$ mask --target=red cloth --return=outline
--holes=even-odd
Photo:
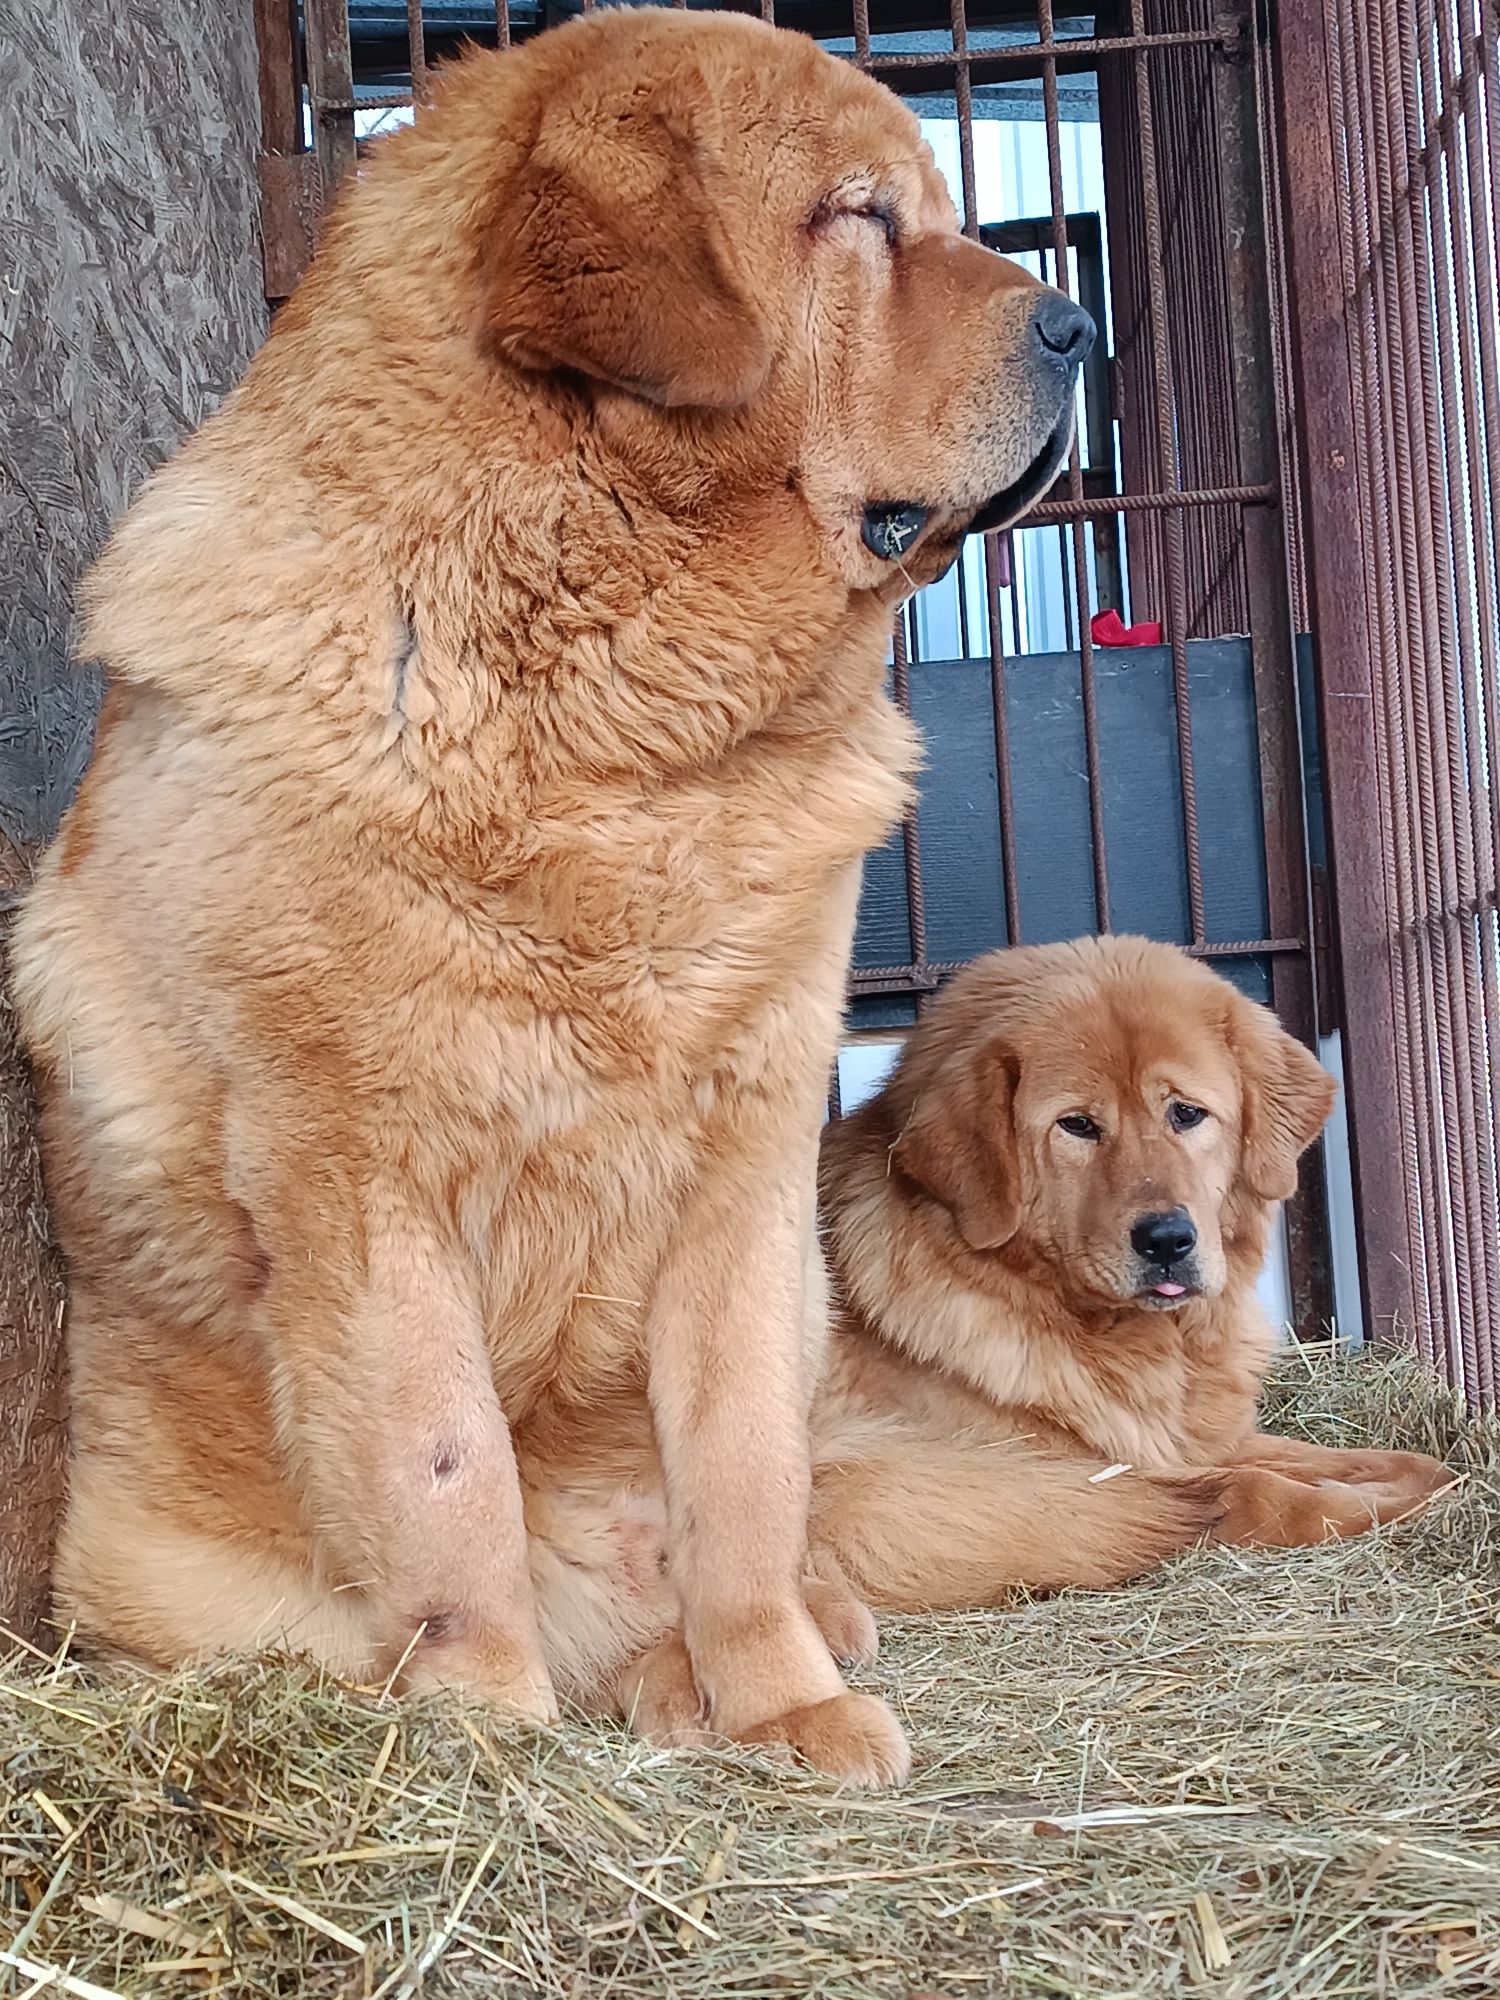
[[[1090,628],[1093,644],[1105,647],[1131,647],[1156,646],[1162,643],[1162,625],[1157,622],[1140,622],[1125,628],[1116,609],[1110,609],[1092,616]]]

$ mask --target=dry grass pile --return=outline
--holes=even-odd
[[[1387,1996],[1500,1995],[1500,1432],[1465,1420],[1411,1366],[1332,1361],[1291,1368],[1272,1393],[1275,1423],[1333,1442],[1409,1441],[1440,1450],[1468,1480],[1422,1519],[1352,1543],[1277,1558],[1202,1550],[1131,1590],[888,1627],[876,1685],[905,1713],[920,1759],[912,1786],[896,1799],[840,1799],[811,1778],[741,1756],[672,1758],[588,1727],[514,1737],[452,1707],[407,1708],[267,1665],[163,1681],[17,1654],[0,1673],[0,1991],[138,1995],[532,1995],[571,2000],[749,2000],[758,1995],[1056,1995]]]

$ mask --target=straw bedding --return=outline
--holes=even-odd
[[[17,1651],[0,1673],[0,1992],[118,1994],[557,1996],[557,2000],[752,2000],[752,1996],[1058,1995],[1500,1995],[1500,1429],[1464,1418],[1413,1364],[1330,1358],[1289,1362],[1270,1392],[1272,1422],[1332,1442],[1406,1442],[1444,1453],[1466,1482],[1421,1518],[1366,1539],[1284,1557],[1201,1550],[1139,1586],[968,1616],[888,1623],[881,1665],[868,1678],[905,1713],[919,1756],[912,1786],[892,1799],[839,1798],[808,1776],[742,1755],[671,1758],[596,1728],[511,1736],[452,1704],[410,1708],[273,1663],[162,1679]]]

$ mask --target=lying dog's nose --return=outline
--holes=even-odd
[[[1188,1255],[1196,1245],[1196,1229],[1186,1209],[1179,1206],[1168,1211],[1144,1214],[1133,1226],[1130,1239],[1132,1247],[1141,1258],[1165,1269]]]
[[[1096,326],[1090,315],[1074,302],[1060,293],[1047,292],[1034,309],[1031,324],[1032,337],[1042,357],[1053,365],[1077,369],[1089,352],[1096,336]]]

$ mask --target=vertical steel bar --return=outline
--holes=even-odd
[[[968,61],[968,34],[964,0],[950,0],[950,25],[954,54],[961,59],[955,64],[955,106],[957,115],[963,212],[963,226],[965,234],[977,241],[979,232],[973,141],[971,76]]]
[[[1482,45],[1478,17],[1469,18],[1466,5],[1464,26],[1453,59],[1457,64],[1462,108],[1469,223],[1468,238],[1475,286],[1481,408],[1469,437],[1482,439],[1485,481],[1474,508],[1475,533],[1481,552],[1476,562],[1481,661],[1481,729],[1490,755],[1486,777],[1489,826],[1489,889],[1494,889],[1500,868],[1500,419],[1500,361],[1497,357],[1497,336],[1500,332],[1500,298],[1497,294],[1495,249],[1490,234],[1490,214],[1484,196],[1500,163],[1487,155],[1483,122]],[[1491,1009],[1491,1026],[1500,1033],[1500,1009]]]
[[[922,872],[917,806],[914,801],[904,817],[902,831],[904,871],[911,963],[918,978],[925,976],[928,964],[925,894]],[[897,704],[906,715],[911,715],[910,667],[904,624],[898,620],[893,639],[893,690]],[[918,1001],[919,1012],[926,1001],[924,996]]]
[[[1016,835],[1008,721],[1005,660],[1001,619],[999,565],[995,535],[985,535],[983,544],[989,636],[993,734],[995,747],[1002,875],[1007,941],[1011,945],[1022,942],[1022,934],[1016,854]],[[1017,593],[1012,586],[1013,614],[1015,604]]]
[[[1437,524],[1444,503],[1435,450],[1439,415],[1431,323],[1430,244],[1420,241],[1419,204],[1414,173],[1420,142],[1416,122],[1416,22],[1410,0],[1383,0],[1369,11],[1375,53],[1376,161],[1382,175],[1382,207],[1393,250],[1392,330],[1387,360],[1397,374],[1396,473],[1413,504],[1401,514],[1404,561],[1418,587],[1409,593],[1409,653],[1402,687],[1410,705],[1420,827],[1421,898],[1417,942],[1421,959],[1424,1005],[1430,1017],[1437,1061],[1435,1104],[1443,1139],[1445,1182],[1428,1190],[1428,1222],[1451,1243],[1451,1270],[1441,1290],[1450,1353],[1465,1387],[1473,1390],[1478,1370],[1476,1337],[1466,1298],[1472,1295],[1476,1248],[1470,1186],[1465,1160],[1467,1046],[1461,1013],[1459,969],[1451,957],[1452,936],[1443,914],[1458,898],[1452,806],[1442,779],[1443,739],[1442,687],[1454,672],[1451,583],[1438,542]]]
[[[1108,871],[1099,744],[1095,659],[1091,628],[1083,520],[1077,518],[1069,525],[1076,610],[1096,930],[1107,933],[1111,927]],[[1058,289],[1070,292],[1067,228],[1061,161],[1056,57],[1048,56],[1043,63],[1043,101],[1053,245]],[[1084,498],[1080,440],[1075,432],[1068,460],[1069,496],[1076,503]],[[1037,0],[1040,37],[1050,44],[1054,39],[1053,0]],[[1097,337],[1104,338],[1104,328],[1100,325]]]
[[[1350,7],[1350,31],[1365,156],[1364,200],[1369,210],[1367,269],[1374,317],[1367,392],[1380,415],[1373,460],[1379,485],[1393,484],[1386,510],[1388,540],[1378,551],[1396,618],[1384,687],[1390,745],[1395,753],[1390,779],[1400,809],[1393,819],[1398,904],[1396,941],[1414,1061],[1408,1079],[1420,1153],[1413,1248],[1421,1260],[1430,1343],[1454,1381],[1462,1379],[1462,1356],[1450,1347],[1456,1279],[1451,1224],[1439,1195],[1448,1173],[1441,1079],[1442,1059],[1425,935],[1428,802],[1418,737],[1419,704],[1411,678],[1426,656],[1422,631],[1423,585],[1417,560],[1410,441],[1410,411],[1400,293],[1405,280],[1398,264],[1396,203],[1384,50],[1385,19],[1356,4]]]
[[[495,0],[496,28],[497,47],[504,49],[510,47],[512,38],[509,11],[509,0]]]
[[[1380,846],[1381,804],[1375,735],[1375,688],[1365,592],[1368,524],[1358,488],[1355,407],[1337,207],[1338,145],[1329,115],[1331,21],[1325,8],[1295,6],[1280,16],[1274,52],[1276,114],[1285,192],[1284,224],[1289,285],[1297,301],[1288,349],[1301,435],[1309,599],[1314,616],[1325,776],[1330,799],[1329,848],[1343,988],[1346,1087],[1355,1170],[1356,1231],[1368,1322],[1372,1332],[1407,1334],[1416,1320],[1402,1168],[1400,1085],[1391,1055],[1396,1044],[1390,915],[1383,872],[1369,863]]]
[[[317,159],[324,210],[329,206],[345,174],[353,171],[356,161],[356,141],[352,103],[353,83],[347,0],[304,0],[304,31],[307,77],[312,119],[313,147]]]
[[[1389,960],[1394,999],[1393,1028],[1407,1226],[1405,1244],[1413,1296],[1412,1331],[1420,1353],[1436,1363],[1436,1330],[1421,1192],[1436,1172],[1434,1141],[1417,1066],[1428,1061],[1411,917],[1415,905],[1410,876],[1411,814],[1403,717],[1398,687],[1405,580],[1395,560],[1389,484],[1390,450],[1378,360],[1379,323],[1373,226],[1376,219],[1366,155],[1371,151],[1368,65],[1357,44],[1354,0],[1337,0],[1329,74],[1329,105],[1333,132],[1348,135],[1335,184],[1340,258],[1355,396],[1354,450],[1361,500],[1361,521],[1368,526],[1365,578],[1373,695],[1370,701],[1380,819],[1376,849],[1381,862],[1391,934]],[[1330,810],[1337,817],[1342,808],[1330,781]],[[1358,1005],[1359,996],[1349,994],[1345,1012]]]
[[[1445,585],[1453,648],[1443,667],[1441,697],[1435,708],[1445,767],[1453,892],[1444,899],[1443,923],[1452,927],[1458,975],[1449,985],[1458,1059],[1458,1124],[1470,1213],[1475,1221],[1467,1316],[1474,1322],[1475,1386],[1482,1403],[1495,1401],[1494,1357],[1481,1327],[1500,1324],[1500,1208],[1490,1116],[1486,1021],[1495,991],[1495,966],[1484,962],[1474,916],[1488,859],[1485,829],[1475,813],[1484,785],[1481,702],[1475,653],[1478,591],[1469,536],[1480,498],[1474,486],[1480,460],[1473,428],[1480,375],[1471,294],[1461,280],[1464,214],[1455,163],[1456,133],[1447,115],[1454,107],[1439,77],[1439,22],[1433,0],[1417,0],[1416,28],[1423,117],[1420,133],[1427,159],[1425,185],[1429,312],[1424,314],[1436,356],[1438,423],[1426,440],[1434,496],[1439,578]]]
[[[1164,492],[1180,491],[1173,400],[1173,374],[1167,328],[1163,241],[1148,49],[1138,46],[1132,54],[1136,109],[1140,148],[1140,181],[1145,233],[1149,331],[1153,363],[1157,438]],[[1168,600],[1165,609],[1166,634],[1170,648],[1177,726],[1181,804],[1191,935],[1195,945],[1206,941],[1204,902],[1193,749],[1186,631],[1187,621],[1182,515],[1179,509],[1168,509],[1163,520]],[[1131,34],[1144,35],[1143,0],[1129,0]]]
[[[426,95],[427,87],[427,71],[422,0],[407,0],[408,35],[414,106],[420,106]]]
[[[1240,509],[1240,554],[1247,584],[1270,934],[1308,938],[1307,953],[1278,955],[1271,963],[1272,1000],[1283,1025],[1305,1043],[1316,1046],[1317,1027],[1300,731],[1287,556],[1282,522],[1270,508]],[[1267,281],[1268,253],[1252,47],[1209,57],[1225,293],[1225,316],[1238,475],[1249,484],[1281,483]],[[1325,1338],[1334,1312],[1323,1160],[1320,1147],[1304,1157],[1298,1194],[1287,1215],[1293,1323],[1303,1338]]]

